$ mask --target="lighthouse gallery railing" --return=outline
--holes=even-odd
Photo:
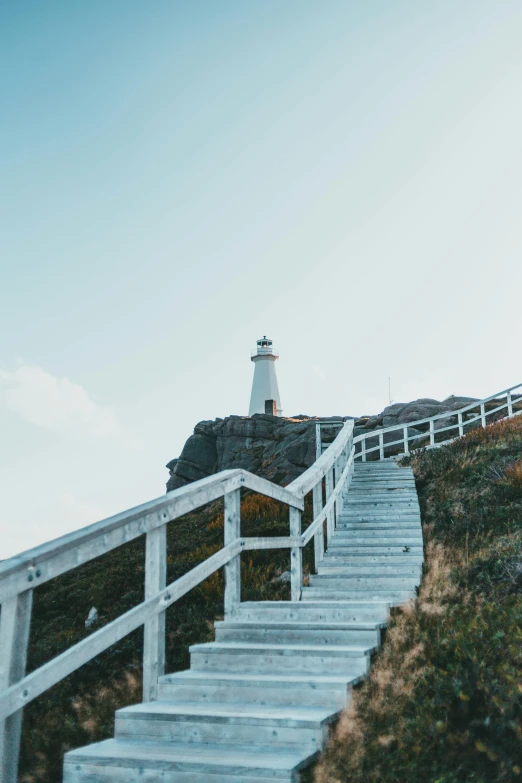
[[[143,699],[157,699],[158,679],[165,671],[165,612],[171,605],[221,567],[225,569],[225,614],[233,617],[240,600],[240,557],[242,551],[290,548],[291,598],[299,601],[303,582],[302,549],[313,539],[316,566],[324,555],[324,527],[328,538],[332,535],[341,506],[340,494],[348,490],[356,458],[365,460],[369,453],[381,460],[390,446],[408,453],[410,441],[420,440],[420,435],[408,436],[407,427],[428,423],[431,445],[443,445],[435,440],[433,422],[444,417],[456,416],[460,434],[474,422],[461,417],[478,405],[480,413],[473,420],[485,427],[488,417],[509,417],[522,413],[522,398],[521,385],[454,412],[353,438],[353,421],[346,422],[333,442],[305,473],[285,488],[243,470],[228,470],[173,491],[162,497],[69,534],[0,563],[0,780],[4,783],[16,783],[23,708],[32,700],[140,626],[144,626],[143,675]],[[146,535],[145,560],[145,597],[144,601],[29,674],[25,674],[33,589],[58,576],[137,538]],[[166,585],[166,524],[222,497],[224,501],[224,548],[171,584]],[[241,489],[249,489],[289,506],[289,537],[241,538],[240,521]],[[303,535],[301,525],[305,496],[310,492],[313,498],[313,520]],[[391,443],[385,441],[385,433],[402,430],[402,438]],[[377,438],[377,445],[367,447],[372,438]]]

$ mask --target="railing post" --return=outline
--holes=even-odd
[[[333,469],[333,487],[337,488],[341,473],[340,462],[340,457],[334,462]],[[335,511],[334,519],[336,524],[339,518],[340,512],[340,497],[338,494],[334,505]]]
[[[458,420],[459,436],[462,437],[464,433],[463,428],[463,418],[462,413],[458,413]]]
[[[482,402],[480,406],[481,416],[481,423],[483,428],[487,427],[486,426],[485,406]]]
[[[362,462],[366,462],[366,439],[363,439],[361,442],[361,448],[362,458]]]
[[[404,448],[404,452],[407,456],[409,453],[408,430],[408,429],[407,425],[406,427],[403,428]]]
[[[224,603],[225,617],[231,617],[236,614],[240,602],[241,586],[241,575],[240,571],[241,567],[240,553],[225,566],[225,584]],[[237,489],[225,494],[224,501],[224,542],[225,546],[232,543],[240,537],[240,489]]]
[[[507,400],[508,416],[509,418],[513,417],[512,395],[511,391],[508,391],[507,396]]]
[[[296,601],[300,600],[303,580],[302,563],[302,550],[300,546],[295,546],[291,548],[291,565],[290,569],[291,575],[291,600]],[[301,536],[301,511],[297,508],[290,506],[290,536]]]
[[[384,444],[383,433],[382,430],[379,434],[379,454],[380,460],[384,460]]]
[[[316,460],[321,456],[322,452],[321,428],[320,423],[316,422],[315,428],[316,434]]]
[[[22,679],[25,675],[30,626],[33,590],[27,590],[15,597],[7,600],[1,605],[0,620],[0,691],[4,690]],[[0,780],[4,783],[17,783],[23,711],[21,709],[0,723]]]
[[[158,680],[165,672],[165,610],[150,617],[144,624],[143,673],[143,702],[158,700]],[[146,534],[145,571],[145,599],[154,596],[166,586],[166,565],[167,561],[166,542],[166,525],[162,525]]]
[[[432,418],[429,423],[430,431],[429,429],[430,435],[430,444],[431,446],[435,445],[434,421]]]
[[[334,532],[335,526],[335,521],[334,512],[332,508],[327,515],[327,528],[328,544],[330,544]],[[333,473],[333,468],[330,468],[326,474],[326,501],[328,501],[332,495],[334,486]]]
[[[324,525],[322,524],[318,529],[314,536],[314,560],[316,569],[317,571],[318,564],[323,560],[324,554]],[[323,501],[322,479],[313,488],[313,519],[316,519],[321,512],[323,506],[322,499]]]

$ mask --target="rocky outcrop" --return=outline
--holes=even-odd
[[[212,421],[202,421],[196,425],[193,435],[187,440],[180,456],[166,465],[171,474],[166,487],[169,491],[224,469],[242,468],[281,484],[286,485],[296,478],[315,461],[315,423],[319,420],[302,416],[290,419],[263,414],[256,414],[251,417],[232,416]],[[339,427],[322,427],[323,442],[330,442],[336,437]],[[336,421],[352,417],[329,417]],[[329,418],[324,418],[319,421],[328,422]]]
[[[183,448],[181,455],[167,464],[170,474],[167,486],[167,492],[225,469],[242,468],[281,484],[286,485],[296,478],[315,461],[315,425],[318,420],[323,422],[347,420],[353,416],[333,417],[317,419],[302,415],[291,418],[284,418],[263,414],[256,414],[251,417],[231,416],[226,418],[199,422]],[[395,403],[387,407],[378,415],[361,417],[355,420],[355,435],[371,432],[377,433],[380,429],[397,425],[407,425],[411,422],[446,412],[450,413],[476,400],[473,398],[452,396],[442,401],[424,398],[407,403]],[[322,427],[322,442],[332,442],[338,431],[338,427]],[[436,422],[435,429],[454,424],[457,418],[450,415]],[[408,426],[409,436],[419,435],[427,429],[427,425],[420,425],[419,429]],[[399,440],[396,433],[385,433],[384,444]],[[377,438],[367,446],[374,446],[378,443]]]

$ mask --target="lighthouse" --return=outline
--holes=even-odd
[[[251,360],[255,366],[249,410],[249,416],[258,413],[268,413],[279,417],[282,413],[275,364],[279,357],[273,346],[272,341],[265,336],[257,342],[257,350],[251,354]]]

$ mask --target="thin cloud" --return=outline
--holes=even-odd
[[[67,378],[54,376],[38,366],[22,365],[12,372],[0,371],[0,378],[3,388],[3,403],[11,411],[30,423],[56,432],[67,433],[77,436],[98,439],[122,435],[122,428],[114,414],[108,409],[98,405],[81,385],[72,382]]]

